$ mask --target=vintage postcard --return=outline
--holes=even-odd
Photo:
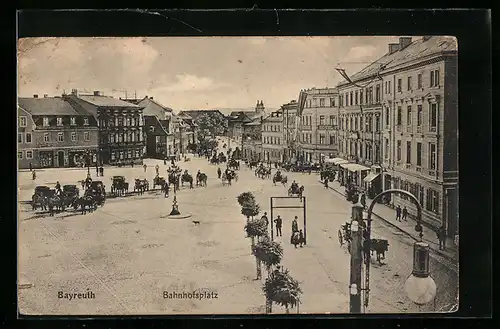
[[[107,315],[408,313],[457,311],[458,299],[458,40],[451,36],[333,36],[329,37],[174,37],[108,38],[24,38],[18,40],[18,295],[20,315]]]

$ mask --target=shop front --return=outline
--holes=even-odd
[[[342,185],[352,185],[358,188],[364,188],[362,183],[364,179],[368,174],[370,170],[370,168],[354,163],[344,163],[339,165],[342,169]]]
[[[48,151],[44,151],[40,150],[38,153],[39,157],[39,164],[41,168],[49,168],[54,166],[54,151],[52,150]]]
[[[363,182],[364,186],[363,186],[367,194],[368,198],[372,199],[378,194],[382,192],[382,179],[381,170],[380,166],[372,166],[371,170],[365,178],[364,176]]]

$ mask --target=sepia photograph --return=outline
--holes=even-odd
[[[275,314],[448,313],[458,311],[459,284],[458,39],[448,35],[365,36],[127,37],[34,37],[17,39],[17,54],[18,310],[21,315],[266,315]]]

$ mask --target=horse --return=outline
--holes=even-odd
[[[371,257],[374,251],[376,254],[376,258],[380,265],[382,265],[381,259],[385,259],[385,253],[386,251],[387,253],[389,244],[387,240],[383,239],[371,239],[370,242],[370,254],[365,256]]]
[[[222,185],[224,186],[228,185],[226,186],[231,186],[231,175],[227,175],[225,171],[222,175],[221,181],[222,179]]]
[[[181,176],[181,186],[183,186],[184,182],[186,182],[190,184],[190,189],[194,188],[193,187],[193,176],[186,172]]]
[[[282,184],[285,188],[287,185],[287,176],[282,176],[281,181]]]
[[[147,180],[145,179],[135,179],[134,192],[138,192],[141,196],[144,192],[144,191],[148,190],[149,186],[148,186],[149,184]]]
[[[291,196],[296,195],[301,198],[303,194],[304,188],[303,184],[302,186],[299,187],[295,189],[291,187],[289,188],[288,192],[288,196]]]
[[[76,211],[80,205],[81,209],[82,215],[85,215],[87,212],[87,208],[90,213],[96,210],[97,208],[97,204],[94,197],[91,195],[87,195],[78,198],[74,201],[73,206]]]
[[[48,200],[48,198],[47,197],[40,194],[34,194],[32,197],[32,209],[35,210],[37,209],[37,206],[40,206],[42,210],[47,210]]]
[[[165,178],[160,176],[156,176],[153,180],[153,188],[154,190],[157,185],[161,187],[161,190],[163,190],[166,182]]]
[[[197,173],[196,178],[196,186],[200,186],[205,187],[207,186],[207,175],[204,173]]]

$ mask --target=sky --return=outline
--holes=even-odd
[[[74,89],[91,93],[96,90],[113,97],[141,98],[146,95],[175,110],[194,109],[247,108],[255,106],[257,100],[262,100],[267,108],[278,108],[283,104],[297,99],[300,89],[332,87],[343,80],[334,68],[343,68],[350,76],[385,54],[388,49],[388,43],[398,42],[398,36],[390,36],[346,37],[156,37],[134,38],[31,38],[18,40],[18,96],[31,98],[34,94],[56,96]]]

